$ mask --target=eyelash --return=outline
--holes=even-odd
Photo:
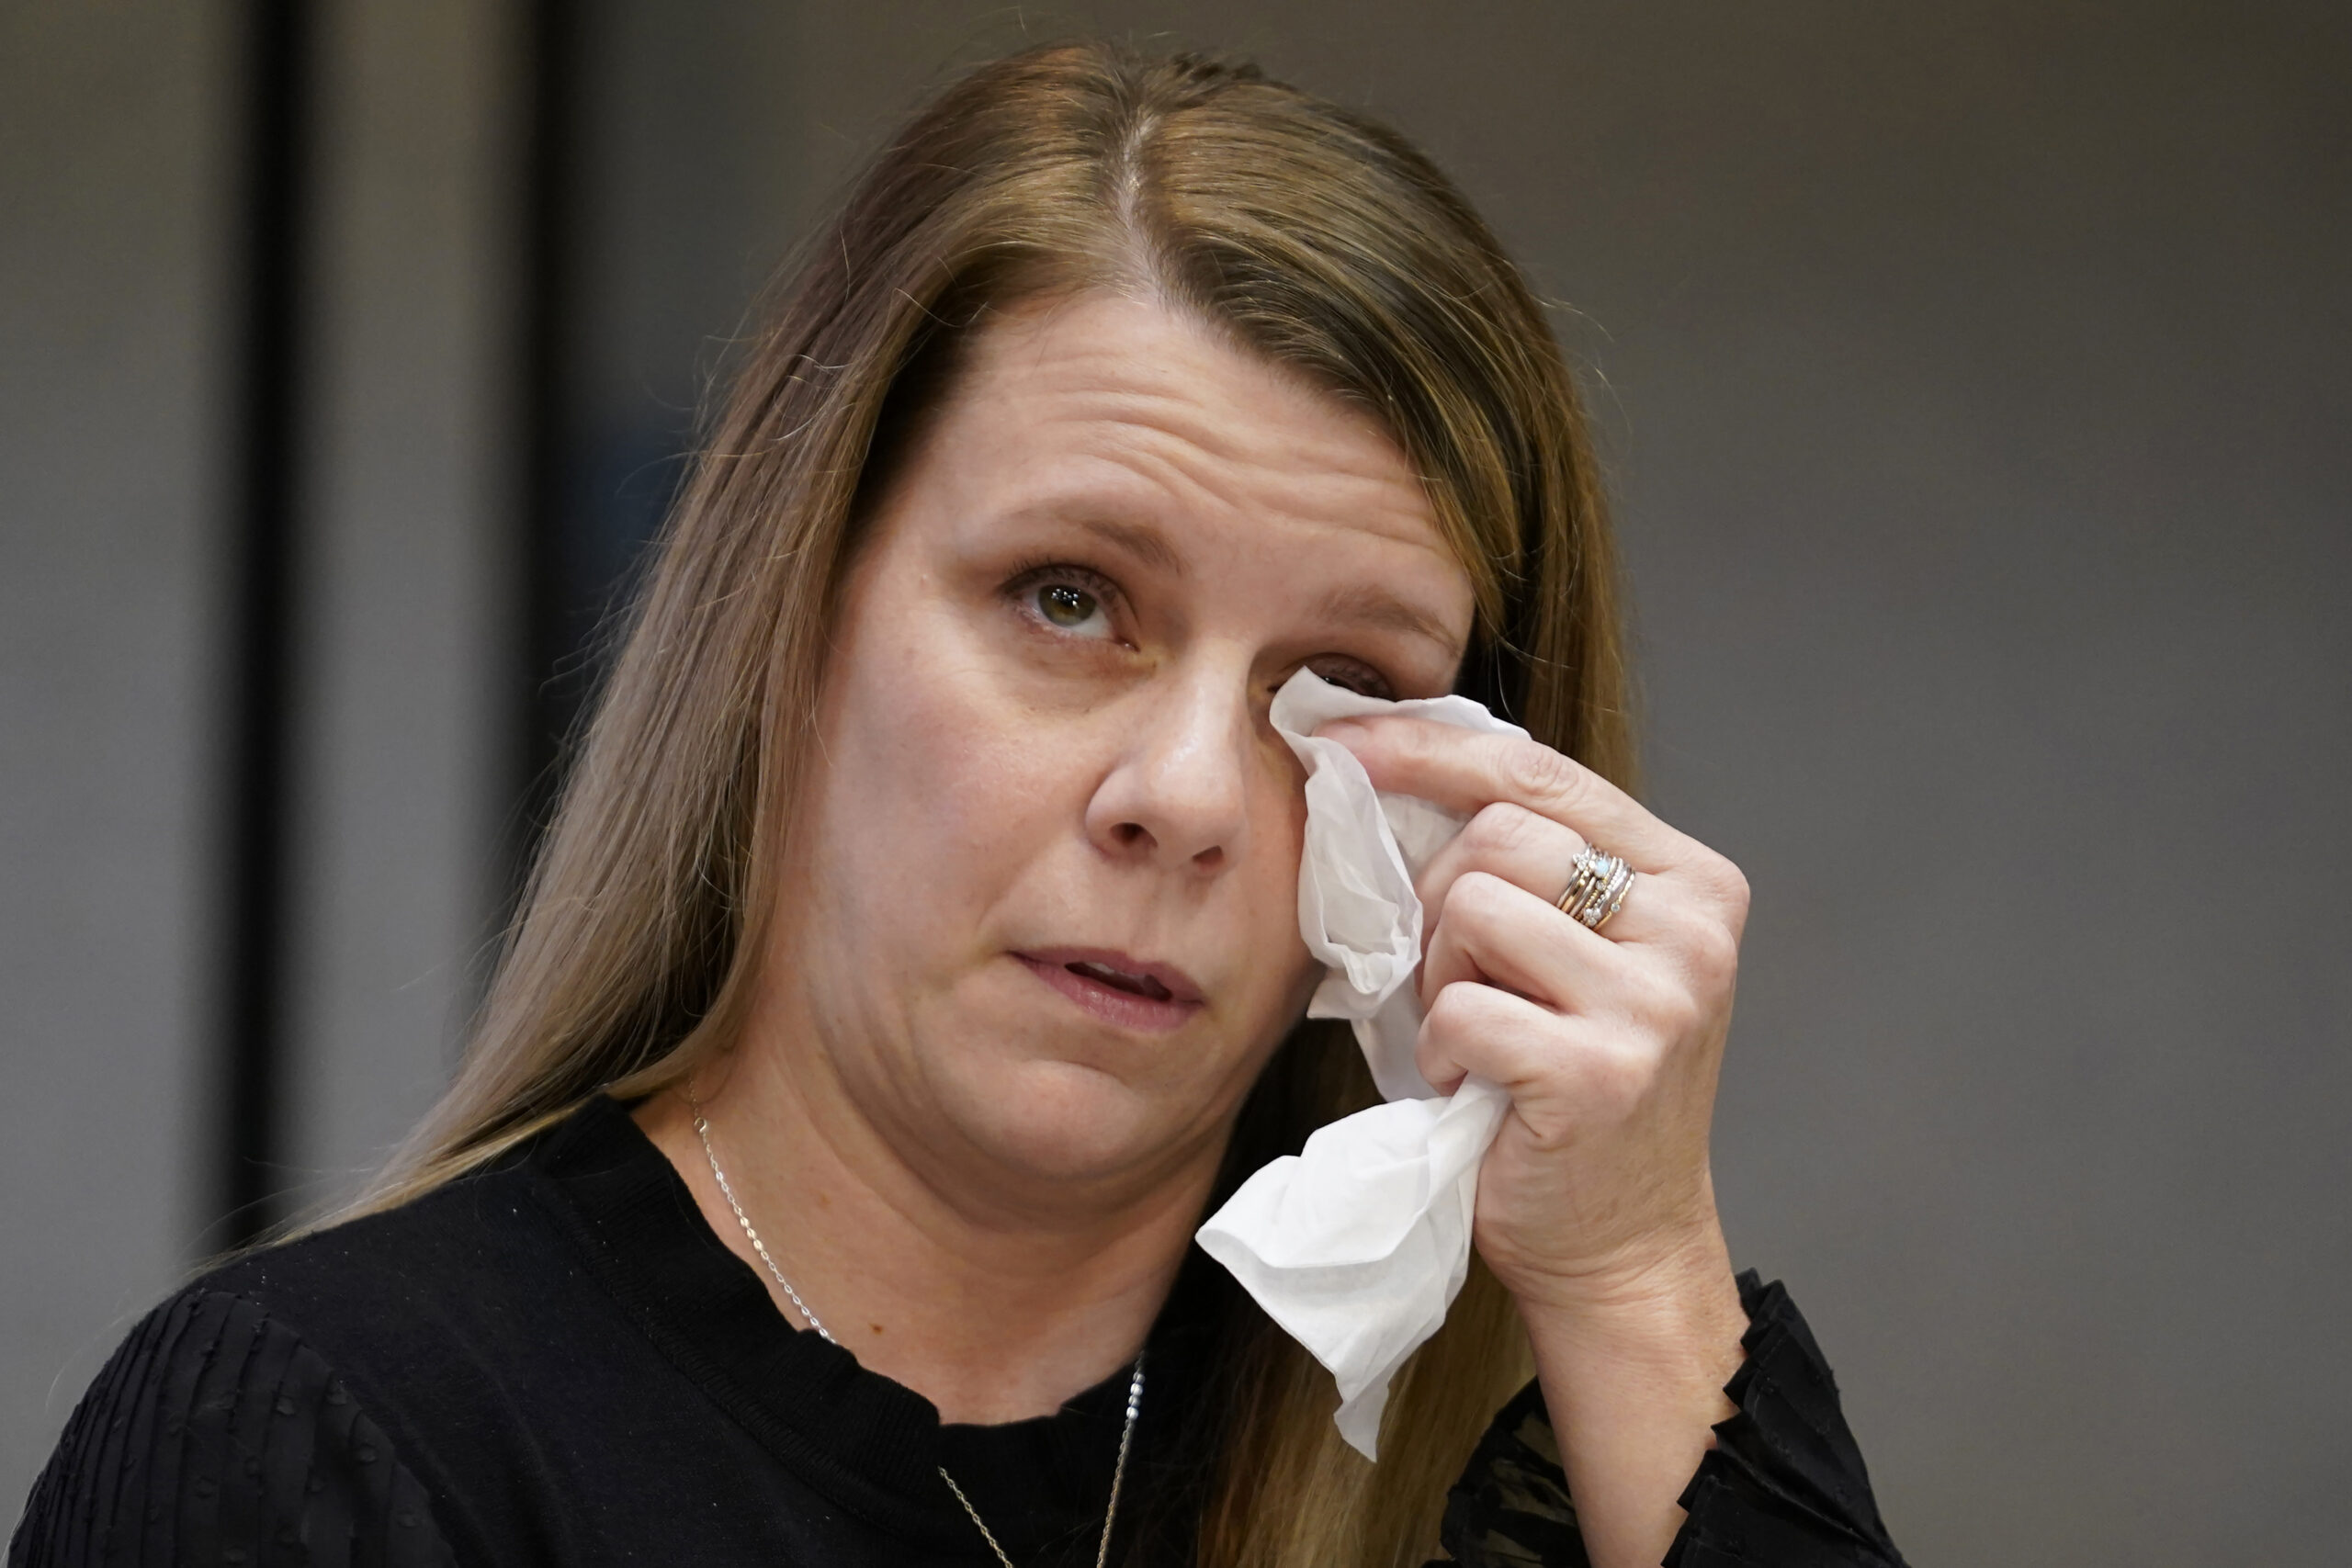
[[[1055,582],[1079,588],[1096,598],[1106,615],[1113,615],[1125,599],[1116,583],[1097,570],[1060,559],[1041,559],[1016,567],[1001,592],[1022,613],[1046,630],[1058,632],[1039,618],[1030,602],[1038,589]]]
[[[1055,636],[1068,636],[1044,622],[1029,603],[1038,588],[1057,582],[1080,589],[1097,598],[1105,613],[1114,615],[1125,600],[1116,582],[1095,570],[1061,559],[1045,558],[1016,565],[1001,592],[1035,626]],[[1306,667],[1327,666],[1315,671],[1323,678],[1384,700],[1394,700],[1394,685],[1383,673],[1364,661],[1339,654],[1302,661]],[[1335,664],[1340,667],[1336,676],[1328,667]]]
[[[1347,678],[1337,678],[1329,671],[1318,669],[1315,671],[1319,677],[1355,691],[1362,694],[1384,700],[1395,700],[1395,691],[1390,682],[1369,665],[1343,656],[1333,656],[1347,667],[1340,673]],[[1307,660],[1306,667],[1313,668],[1316,660]]]

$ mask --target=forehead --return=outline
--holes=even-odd
[[[966,501],[990,506],[1112,510],[1175,530],[1211,520],[1246,525],[1233,537],[1314,555],[1325,565],[1409,578],[1433,616],[1466,638],[1473,599],[1468,580],[1442,532],[1425,486],[1402,450],[1371,413],[1294,371],[1237,346],[1217,327],[1150,300],[1095,291],[1030,303],[1001,317],[979,333],[923,446],[951,459]]]

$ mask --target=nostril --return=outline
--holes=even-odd
[[[1126,822],[1117,825],[1114,829],[1114,836],[1122,846],[1131,847],[1141,842],[1148,842],[1150,837],[1148,830],[1139,823]]]

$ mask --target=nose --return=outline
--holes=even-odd
[[[1125,720],[1131,726],[1114,761],[1089,801],[1085,828],[1097,847],[1115,858],[1213,873],[1239,857],[1246,844],[1250,772],[1255,760],[1255,733],[1246,671],[1201,669],[1152,691],[1137,694]]]

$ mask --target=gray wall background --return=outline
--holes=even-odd
[[[1895,1536],[1920,1564],[2332,1562],[2352,1382],[2335,1332],[2352,1274],[2352,12],[2321,4],[1531,4],[821,5],[592,0],[582,109],[581,334],[566,419],[597,526],[642,526],[614,479],[672,449],[752,288],[877,134],[952,62],[1072,28],[1223,45],[1401,123],[1457,174],[1555,298],[1604,426],[1639,612],[1653,804],[1743,863],[1758,891],[1718,1126],[1718,1180],[1736,1258],[1788,1280],[1829,1350]],[[224,162],[235,64],[223,6],[0,7],[0,1038],[16,1090],[0,1109],[0,1490],[19,1496],[96,1364],[167,1284],[194,1231],[190,1105],[205,1073],[211,710],[219,654]],[[306,716],[303,1171],[310,1191],[347,1183],[428,1100],[458,1032],[495,893],[490,845],[507,809],[488,672],[514,621],[497,333],[510,304],[511,11],[496,6],[334,0],[345,80],[322,339],[331,358]]]
[[[231,147],[218,111],[231,41],[215,14],[158,4],[126,28],[47,7],[0,6],[0,1481],[10,1521],[41,1454],[114,1340],[147,1307],[203,1217],[187,1191],[202,1097],[199,1023],[212,1001],[202,907],[210,865],[220,655],[217,499],[226,475],[213,371],[223,355],[218,305],[231,286],[220,237]]]

